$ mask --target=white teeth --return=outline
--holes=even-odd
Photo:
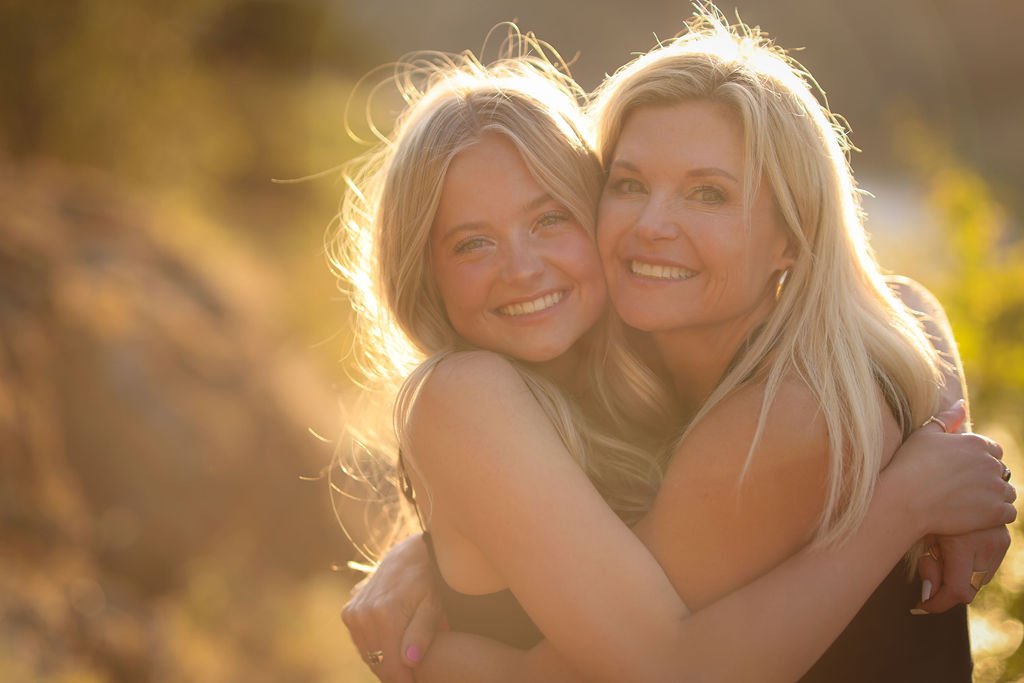
[[[539,312],[551,307],[561,301],[564,297],[565,293],[560,291],[542,296],[534,300],[502,307],[498,309],[500,314],[508,316],[519,316]]]
[[[674,280],[684,280],[696,276],[697,272],[686,269],[672,266],[664,266],[641,262],[635,260],[631,262],[631,271],[635,274],[650,278]]]

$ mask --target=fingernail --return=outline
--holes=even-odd
[[[909,610],[911,615],[918,616],[930,614],[926,610],[918,608],[913,608]]]
[[[421,659],[422,655],[421,651],[419,647],[415,645],[411,645],[407,647],[405,653],[406,659],[413,664],[418,663]]]
[[[925,602],[931,597],[932,591],[932,584],[930,580],[923,580],[921,587],[921,603]]]

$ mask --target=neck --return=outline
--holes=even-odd
[[[651,336],[668,371],[686,412],[693,414],[704,404],[723,377],[744,343],[756,327],[763,323],[775,302],[767,300],[750,312],[741,317],[722,324],[688,327],[665,331],[653,332]]]
[[[579,394],[586,390],[587,380],[582,371],[583,353],[581,343],[577,343],[570,350],[554,359],[547,361],[529,364],[531,368],[558,385],[571,394]]]

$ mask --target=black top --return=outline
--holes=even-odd
[[[907,580],[905,565],[901,562],[890,573],[869,598],[853,620],[823,656],[800,681],[804,683],[841,683],[926,681],[930,683],[971,683],[973,667],[968,633],[966,607],[961,604],[943,614],[913,616],[908,611],[920,600],[920,582]]]
[[[971,683],[972,666],[965,606],[960,605],[942,614],[913,616],[909,611],[919,600],[920,582],[907,580],[905,567],[902,562],[894,568],[823,656],[800,681],[804,683],[905,683],[913,681],[932,683]],[[452,630],[481,635],[520,649],[529,649],[544,637],[509,589],[479,596],[457,592],[447,584],[440,572],[429,533],[423,535],[428,548],[441,594],[442,603]]]
[[[542,640],[543,636],[511,591],[507,589],[491,593],[474,595],[459,592],[450,587],[441,573],[430,534],[424,530],[423,537],[428,549],[436,580],[441,592],[441,600],[450,628],[455,631],[475,634],[495,640],[519,649],[529,649]]]

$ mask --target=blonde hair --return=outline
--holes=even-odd
[[[796,257],[779,299],[763,326],[749,341],[695,417],[691,425],[737,388],[762,381],[766,387],[756,434],[748,455],[747,466],[764,428],[767,412],[782,381],[791,375],[800,378],[818,399],[829,433],[830,461],[827,495],[816,538],[821,543],[837,542],[855,530],[867,511],[883,458],[883,414],[877,398],[879,386],[905,434],[934,412],[941,383],[940,360],[913,314],[890,292],[870,247],[847,154],[851,148],[841,122],[815,97],[813,80],[799,65],[754,28],[728,24],[716,9],[701,7],[685,33],[630,62],[605,81],[595,95],[591,111],[596,130],[596,145],[604,164],[610,163],[625,121],[638,107],[667,106],[689,101],[707,101],[722,104],[738,115],[744,129],[746,166],[744,181],[745,206],[749,207],[763,177],[768,182]]]
[[[388,139],[357,162],[358,171],[346,175],[347,191],[342,202],[336,239],[330,244],[331,259],[357,314],[354,352],[367,387],[395,399],[394,431],[401,443],[409,410],[421,384],[448,353],[469,348],[450,323],[430,268],[429,239],[446,172],[453,158],[488,134],[501,134],[516,147],[534,178],[584,225],[592,228],[604,176],[589,141],[580,106],[585,97],[548,45],[513,30],[503,52],[509,55],[486,66],[470,53],[451,55],[431,53],[401,65],[395,79],[407,104]],[[584,411],[557,386],[521,363],[514,363],[562,437],[565,446],[620,515],[631,521],[647,510],[660,481],[661,465],[656,444],[667,435],[672,419],[671,406],[658,379],[618,340],[619,326],[612,320],[598,325],[585,342],[585,367],[591,381],[589,409]]]

